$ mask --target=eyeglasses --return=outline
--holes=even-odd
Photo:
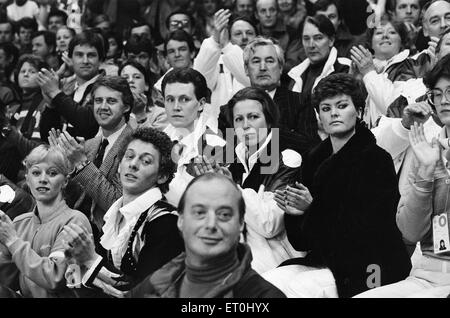
[[[448,87],[443,93],[442,90],[438,89],[431,90],[427,92],[427,96],[428,100],[429,103],[435,106],[437,105],[441,105],[443,98],[444,95],[446,100],[449,104],[450,102],[450,87]]]
[[[189,20],[173,20],[171,21],[170,22],[170,26],[179,28],[183,28],[189,25]]]

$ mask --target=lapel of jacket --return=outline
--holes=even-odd
[[[132,133],[133,129],[127,124],[125,128],[121,134],[117,139],[113,145],[104,159],[99,169],[106,177],[110,171],[115,161],[115,159],[119,154],[120,150],[125,146],[124,144],[126,141],[128,136]]]
[[[87,156],[90,161],[93,161],[95,158],[102,139],[102,137],[100,134],[89,140],[86,144],[86,148]]]

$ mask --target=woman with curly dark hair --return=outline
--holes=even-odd
[[[291,264],[302,264],[294,268],[298,274],[287,287],[287,295],[315,297],[319,296],[350,297],[368,289],[399,281],[408,276],[411,266],[409,258],[400,233],[395,222],[395,217],[399,198],[398,183],[391,156],[376,144],[376,139],[360,119],[364,106],[364,94],[360,83],[349,74],[334,74],[320,81],[313,95],[313,102],[325,130],[329,137],[323,141],[305,157],[302,169],[302,182],[277,193],[276,198],[280,207],[285,210],[285,225],[289,241],[297,250],[308,251],[307,257],[288,262]]]
[[[176,166],[171,157],[172,143],[169,137],[164,133],[151,128],[140,128],[133,133],[127,146],[119,167],[120,179],[123,190],[123,196],[113,204],[104,216],[105,223],[102,229],[103,235],[99,241],[103,251],[95,250],[93,241],[84,229],[74,224],[65,227],[67,238],[66,254],[70,256],[80,268],[83,276],[81,281],[84,286],[99,287],[103,293],[116,297],[121,297],[125,291],[130,289],[151,273],[179,254],[183,249],[183,241],[178,233],[177,224],[178,215],[175,208],[166,201],[163,194],[168,191],[169,185],[174,176]]]

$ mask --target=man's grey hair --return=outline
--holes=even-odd
[[[274,47],[277,55],[278,62],[281,68],[283,68],[285,62],[284,53],[283,49],[281,47],[278,43],[271,39],[261,36],[257,36],[256,38],[249,43],[248,43],[243,52],[244,64],[247,67],[249,63],[251,56],[254,54],[256,47],[263,46],[268,46],[270,45]]]

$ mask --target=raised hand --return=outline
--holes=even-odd
[[[428,43],[427,53],[430,57],[431,61],[431,66],[434,66],[436,63],[437,62],[436,49],[439,42],[439,38],[437,37],[430,37],[430,41]]]
[[[75,167],[80,164],[87,160],[87,157],[85,149],[85,144],[83,139],[80,143],[74,138],[66,131],[61,133],[58,139],[58,144],[63,150],[71,164]]]
[[[230,16],[231,18],[231,12],[227,9],[219,9],[214,15],[214,22],[213,37],[216,42],[220,44],[221,47],[223,47],[228,43],[229,39],[229,37],[227,28],[229,21]]]
[[[421,124],[426,122],[433,113],[431,106],[425,101],[412,104],[406,106],[403,112],[402,121],[401,121],[403,126],[408,129],[415,123]]]
[[[426,167],[430,167],[433,171],[441,156],[441,152],[438,140],[434,137],[431,144],[426,140],[424,132],[423,124],[418,125],[416,122],[411,127],[409,134],[409,138],[411,146],[418,161],[420,166]]]
[[[43,68],[38,72],[37,81],[42,91],[43,95],[45,95],[52,99],[58,94],[62,91],[59,88],[59,78],[58,74],[54,71],[53,70],[49,71],[49,70]]]
[[[365,48],[361,45],[357,46],[353,46],[350,51],[351,57],[352,60],[359,70],[362,75],[364,76],[371,71],[376,69],[375,68],[371,52]]]

